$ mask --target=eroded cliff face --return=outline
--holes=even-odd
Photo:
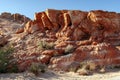
[[[95,11],[85,12],[77,10],[59,10],[49,9],[44,12],[37,13],[35,14],[35,18],[34,20],[27,23],[24,31],[31,33],[36,32],[34,31],[41,30],[43,32],[48,31],[53,32],[56,38],[59,39],[59,38],[65,40],[77,41],[84,40],[89,40],[87,39],[94,41],[101,42],[106,41],[110,41],[111,43],[111,38],[114,38],[115,40],[119,39],[120,32],[119,34],[120,28],[120,14],[114,12],[110,12],[98,10]],[[118,44],[115,42],[113,42],[114,45],[118,45],[120,44],[119,40],[118,42],[117,40]]]
[[[102,10],[98,10],[87,12],[76,10],[60,10],[48,9],[44,12],[35,13],[35,17],[34,20],[28,22],[25,26],[23,31],[25,32],[23,33],[28,33],[29,35],[25,37],[27,41],[27,38],[27,37],[34,34],[35,41],[36,42],[40,40],[45,40],[50,43],[50,42],[54,42],[55,44],[54,49],[52,50],[47,50],[35,52],[30,52],[31,50],[29,51],[26,45],[31,45],[29,44],[34,42],[34,40],[34,39],[28,40],[29,41],[25,43],[24,47],[26,46],[26,51],[28,50],[31,54],[28,56],[26,55],[28,54],[19,55],[21,56],[28,57],[32,56],[33,55],[37,57],[39,56],[39,60],[38,58],[34,59],[36,58],[31,59],[29,63],[36,61],[37,62],[41,62],[49,65],[50,68],[64,70],[68,70],[72,64],[73,64],[77,65],[73,67],[77,68],[80,62],[87,61],[92,61],[96,63],[98,65],[103,65],[120,64],[120,48],[116,48],[120,46],[120,15],[119,13],[103,11]],[[66,54],[65,49],[67,45],[72,45],[74,50],[73,51]],[[23,62],[27,61],[26,62],[23,66],[23,64],[21,64],[23,70],[24,67],[25,66],[29,66],[26,64],[28,60],[24,60]],[[29,42],[32,40],[33,42]],[[35,46],[34,49],[32,48],[34,50],[35,50]]]

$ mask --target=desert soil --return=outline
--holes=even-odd
[[[62,72],[57,73],[52,71],[48,71],[44,73],[40,74],[37,76],[36,76],[33,74],[28,72],[20,73],[16,73],[4,74],[0,74],[0,80],[120,80],[120,69],[116,69],[112,70],[112,69],[107,72],[105,73],[100,74],[102,73],[95,73],[91,75],[87,76],[81,76],[76,73],[70,72],[66,73]]]

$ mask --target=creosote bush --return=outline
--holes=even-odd
[[[49,50],[50,49],[54,49],[55,44],[53,42],[49,43],[45,41],[40,41],[38,45],[40,49]]]

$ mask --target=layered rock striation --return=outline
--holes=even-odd
[[[29,21],[26,25],[25,27],[25,31],[31,33],[37,30],[45,31],[48,30],[51,32],[52,32],[56,33],[54,34],[57,39],[59,38],[63,38],[61,39],[65,40],[77,41],[91,39],[93,41],[99,42],[108,41],[114,44],[115,45],[119,45],[120,43],[119,41],[120,37],[119,38],[120,34],[119,32],[120,30],[120,15],[119,13],[103,11],[99,10],[87,12],[76,10],[59,10],[49,9],[44,12],[36,13],[35,14],[35,19],[33,21]],[[118,43],[114,42],[115,41],[119,42]],[[113,40],[114,38],[114,41]]]
[[[42,57],[38,60],[34,58],[32,59],[34,60],[30,60],[31,62],[35,60],[35,61],[44,63],[49,65],[50,68],[61,70],[66,70],[67,72],[71,65],[77,65],[73,67],[79,67],[77,66],[81,63],[80,62],[88,61],[92,61],[96,63],[95,64],[103,66],[104,65],[105,66],[117,64],[118,66],[120,63],[120,48],[118,48],[120,45],[120,14],[118,13],[105,11],[99,10],[95,10],[88,12],[77,10],[61,10],[47,9],[47,10],[43,12],[35,13],[35,17],[34,20],[29,21],[25,26],[23,31],[20,32],[28,33],[31,35],[36,33],[38,30],[40,34],[41,33],[39,38],[40,40],[45,39],[49,39],[45,41],[56,43],[53,50],[45,50],[40,52],[39,51],[37,55],[36,52],[32,53],[40,57]],[[72,45],[73,50],[66,53],[66,50],[65,50],[68,45]],[[26,43],[26,45],[30,45],[28,44]]]

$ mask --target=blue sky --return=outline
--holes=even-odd
[[[32,18],[33,19],[35,11],[36,12],[38,12],[46,10],[47,8],[60,9],[71,9],[87,11],[94,10],[100,10],[98,9],[103,10],[112,11],[119,12],[120,14],[120,1],[118,0],[117,1],[113,0],[0,0],[0,13],[3,12],[19,13],[27,16],[28,17]]]

